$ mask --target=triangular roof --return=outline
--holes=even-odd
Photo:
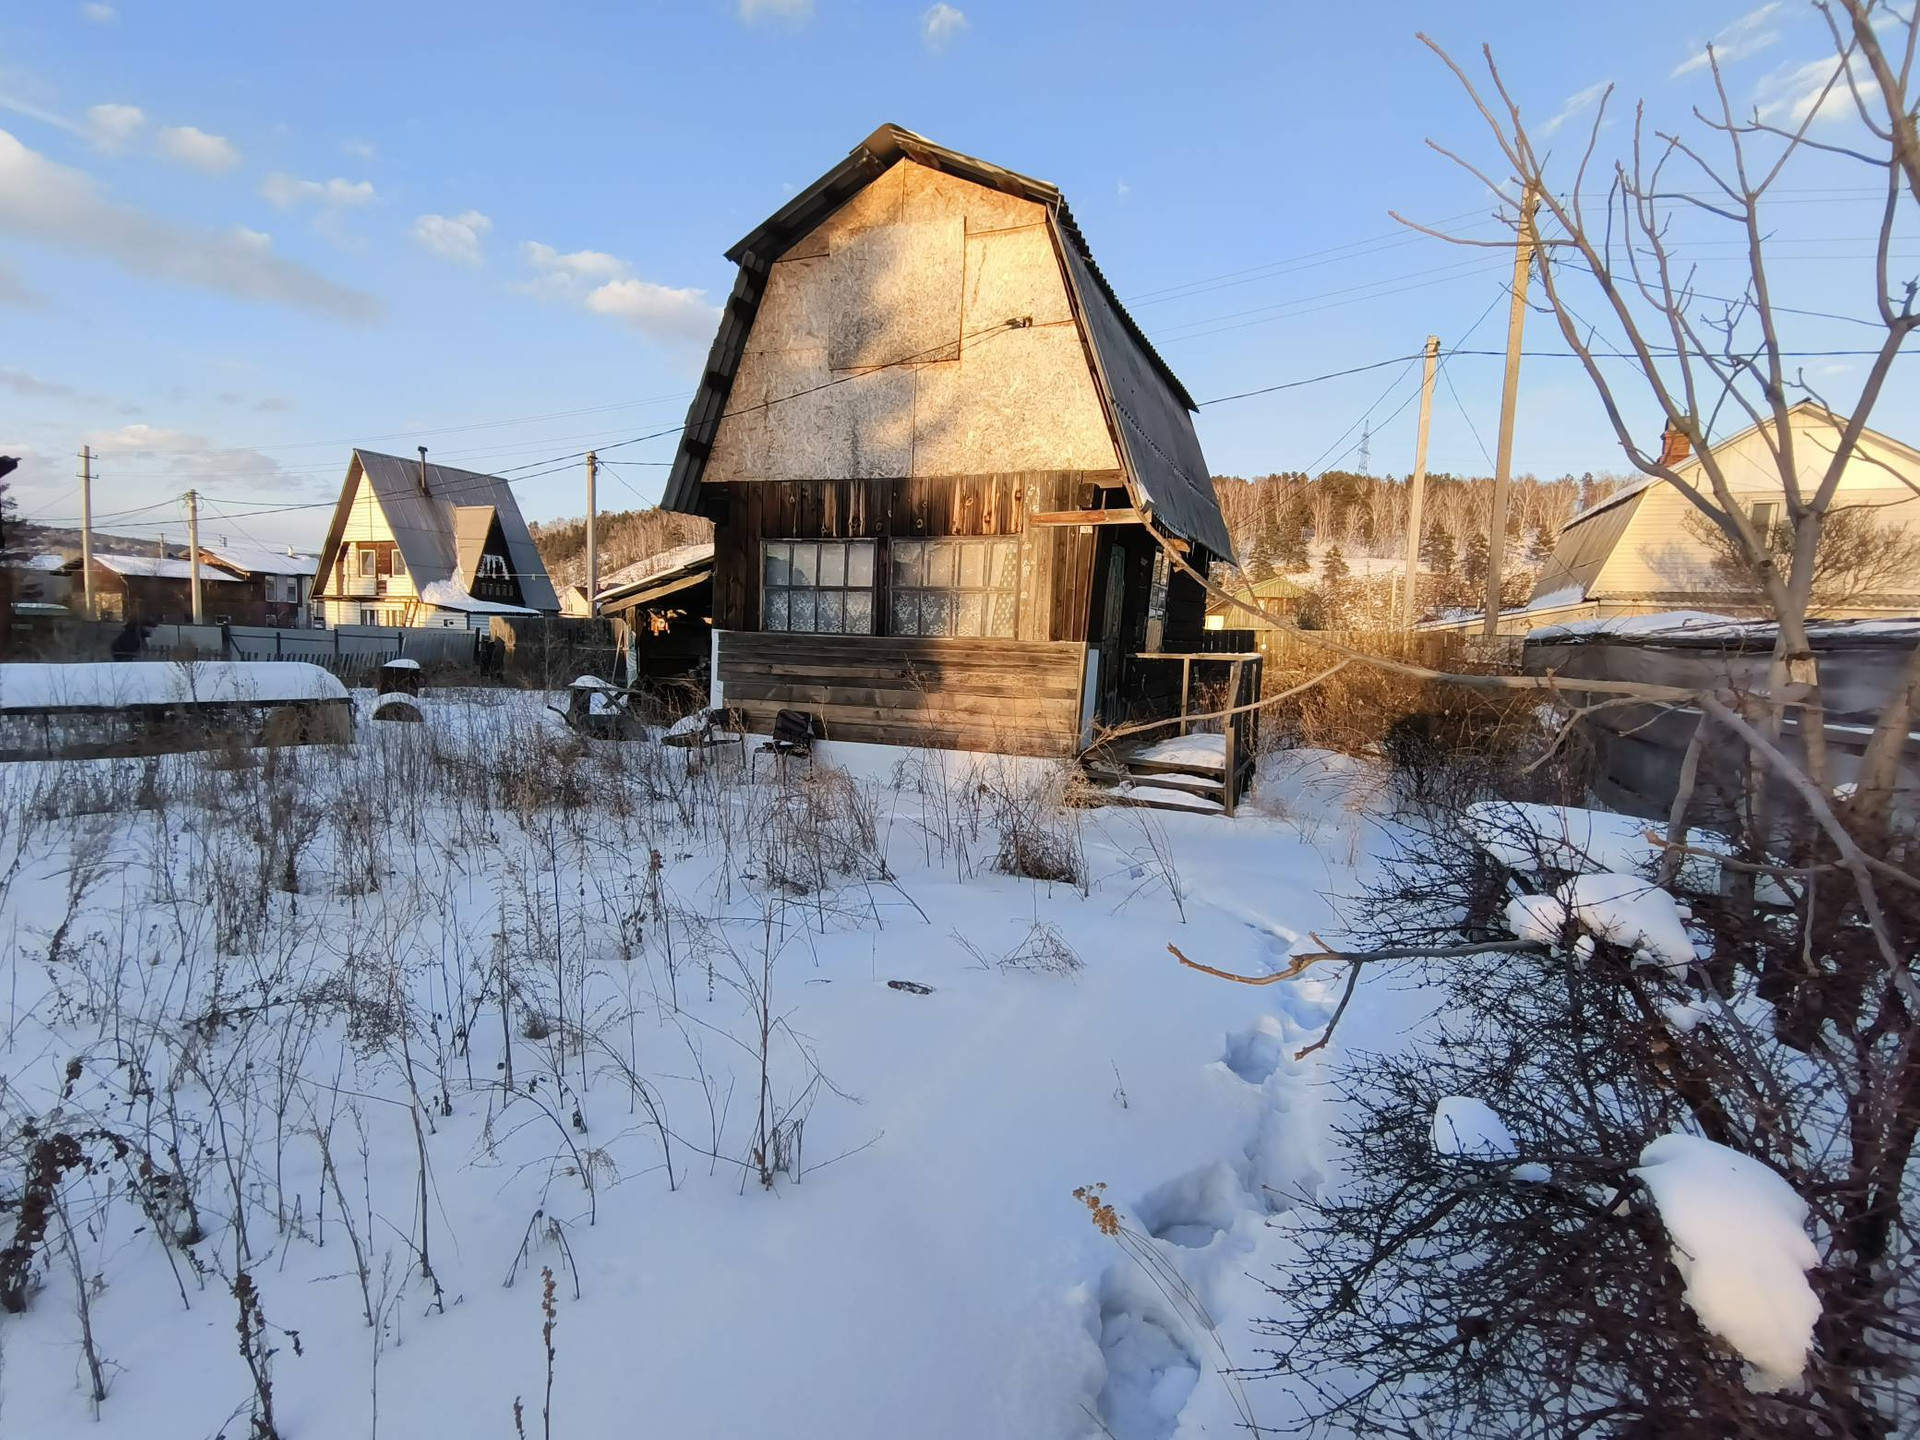
[[[324,575],[332,568],[362,477],[372,490],[418,590],[425,597],[428,585],[447,580],[463,591],[467,587],[459,574],[458,511],[470,507],[489,507],[498,523],[526,606],[534,610],[558,612],[559,601],[506,479],[429,462],[424,463],[425,490],[421,483],[424,462],[356,448],[320,556],[319,574]]]
[[[662,502],[664,508],[699,514],[701,480],[774,260],[903,158],[1039,204],[1046,209],[1103,405],[1107,410],[1135,507],[1151,512],[1172,532],[1229,559],[1233,550],[1190,416],[1197,404],[1126,311],[1099,268],[1058,187],[938,145],[890,123],[880,127],[838,164],[731,248],[726,256],[740,267],[686,423]]]
[[[1667,483],[1660,476],[1644,476],[1571,516],[1562,526],[1554,547],[1534,585],[1534,601],[1578,589],[1581,599],[1589,595],[1608,559],[1628,530],[1641,499],[1653,485]],[[1811,399],[1804,399],[1787,408],[1788,423],[1807,416],[1824,420],[1837,430],[1844,429],[1850,419]],[[1859,439],[1896,452],[1920,470],[1920,450],[1863,425]],[[1733,448],[1761,431],[1773,429],[1776,421],[1770,416],[1717,441],[1710,448],[1714,453]],[[1671,468],[1684,479],[1702,467],[1699,455],[1694,453]]]

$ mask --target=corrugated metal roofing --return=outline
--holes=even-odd
[[[417,588],[422,591],[435,581],[452,581],[457,589],[465,589],[458,576],[459,553],[456,541],[456,511],[469,505],[494,509],[526,607],[557,613],[559,601],[506,479],[433,463],[424,464],[426,488],[421,488],[422,462],[357,448],[321,554],[321,574],[331,567],[356,495],[356,472],[364,476],[379,503]]]
[[[1577,590],[1580,596],[1588,595],[1593,584],[1644,498],[1644,490],[1638,490],[1615,503],[1591,509],[1564,526],[1553,550],[1537,577],[1531,598],[1538,599],[1569,590]]]
[[[1169,529],[1226,557],[1232,549],[1191,420],[1193,399],[1126,311],[1099,268],[1060,191],[1055,186],[948,149],[895,125],[883,125],[834,167],[731,248],[726,256],[740,267],[694,399],[662,501],[666,508],[698,514],[701,479],[773,261],[854,195],[904,158],[1046,206],[1068,262],[1088,344],[1114,391],[1106,396],[1137,503],[1155,512]]]

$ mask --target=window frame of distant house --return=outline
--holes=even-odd
[[[375,578],[378,574],[378,548],[371,546],[359,547],[359,578]]]
[[[761,629],[772,632],[869,635],[877,633],[879,546],[875,539],[765,539],[761,544]]]
[[[1749,517],[1756,531],[1764,543],[1768,542],[1779,521],[1782,506],[1780,501],[1762,500],[1751,503],[1749,510]]]
[[[510,578],[506,558],[496,553],[484,553],[479,558],[476,570],[476,579],[505,581]]]
[[[1012,640],[1018,635],[1019,538],[1010,535],[893,540],[888,567],[887,631],[890,635]]]
[[[378,607],[363,606],[359,608],[359,623],[364,626],[379,626],[382,622],[380,617],[383,612]]]

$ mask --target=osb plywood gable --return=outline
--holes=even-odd
[[[837,372],[916,361],[958,360],[961,346],[961,289],[967,249],[964,219],[958,216],[930,222],[898,222],[871,227],[834,239],[829,251],[829,366]]]
[[[704,474],[705,481],[907,477],[1034,470],[1113,470],[1119,464],[1079,337],[1042,206],[902,160],[775,261]],[[1030,327],[1006,328],[1008,319],[1031,320]]]

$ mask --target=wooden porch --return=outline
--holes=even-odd
[[[1090,802],[1232,816],[1252,780],[1257,749],[1258,711],[1253,708],[1262,693],[1264,659],[1258,651],[1229,652],[1144,652],[1127,657],[1135,667],[1177,668],[1178,714],[1114,727],[1098,737],[1081,756],[1081,766],[1094,787]]]

